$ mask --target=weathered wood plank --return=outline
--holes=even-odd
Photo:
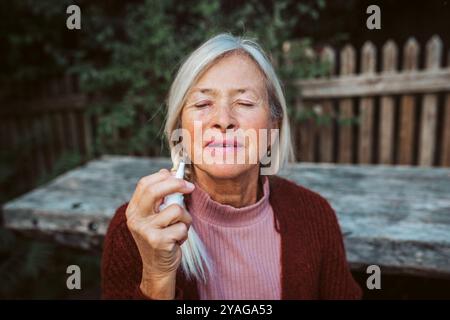
[[[55,151],[53,147],[53,140],[54,136],[52,135],[51,124],[51,117],[50,113],[42,116],[43,130],[44,135],[43,137],[45,149],[44,154],[46,162],[46,164],[47,172],[51,172],[53,169],[55,161]]]
[[[31,169],[32,175],[32,181],[34,181],[34,185],[36,185],[38,181],[40,173],[43,171],[43,165],[38,155],[38,150],[36,140],[36,132],[35,119],[30,117],[26,117],[25,122],[26,138],[29,143],[30,149],[28,160]]]
[[[419,165],[424,166],[431,166],[433,165],[435,146],[435,134],[437,122],[437,113],[438,97],[435,95],[425,95],[423,101],[423,107],[421,121],[421,125],[419,147]]]
[[[50,112],[55,111],[82,110],[84,110],[87,102],[86,96],[82,94],[72,94],[65,96],[57,96],[49,98],[43,99],[38,99],[34,100],[30,104],[30,100],[16,101],[11,104],[8,108],[0,109],[0,116],[18,116],[22,115],[26,109],[27,114],[31,116]]]
[[[367,96],[399,94],[428,93],[443,91],[450,91],[450,70],[446,69],[441,69],[430,71],[426,70],[406,73],[390,74],[356,75],[341,77],[334,77],[327,79],[300,80],[295,82],[299,87],[302,98],[306,99],[341,98],[357,96]]]
[[[352,163],[353,147],[353,132],[351,122],[354,118],[353,105],[353,101],[350,99],[343,99],[339,101],[339,135],[338,158],[339,163]],[[341,62],[340,75],[345,76],[352,75],[355,71],[355,51],[353,47],[348,45],[341,50]]]
[[[82,112],[81,114],[80,112],[83,141],[83,146],[84,154],[86,159],[90,159],[92,157],[93,153],[93,138],[94,136],[92,130],[91,123],[89,115],[85,112]]]
[[[37,177],[40,179],[48,173],[48,170],[46,158],[47,157],[45,149],[44,130],[42,120],[42,116],[40,116],[32,119],[32,128],[30,128],[33,136],[34,144],[33,148],[35,151],[34,153],[35,157],[33,160],[38,164],[37,169]]]
[[[55,155],[55,162],[59,158],[66,148],[66,142],[64,132],[63,120],[63,116],[59,113],[55,113],[53,114],[52,115],[52,135],[54,138],[53,145],[54,143]]]
[[[373,131],[374,117],[374,97],[362,97],[359,102],[360,121],[359,128],[358,160],[358,163],[367,164],[372,162]],[[362,64],[362,74],[374,74],[376,71],[376,48],[371,42],[367,42],[363,45],[361,58]]]
[[[313,190],[325,197],[336,211],[345,239],[348,260],[354,268],[375,263],[384,269],[399,272],[450,277],[450,199],[447,194],[450,187],[450,168],[426,168],[402,166],[391,166],[316,164],[290,164],[280,175]],[[86,249],[100,248],[108,224],[117,207],[130,199],[140,177],[153,173],[164,167],[171,168],[169,158],[145,158],[114,156],[105,156],[81,167],[66,173],[51,182],[4,205],[3,209],[4,223],[8,228],[52,237],[58,242]]]
[[[316,144],[318,140],[318,127],[315,119],[314,108],[315,103],[312,103],[299,99],[297,101],[297,109],[300,113],[301,117],[301,121],[298,123],[299,129],[299,139],[300,143],[299,150],[299,161],[314,162],[315,160],[315,150]],[[309,55],[311,59],[316,59],[315,53],[310,49],[307,54]]]
[[[436,94],[425,94],[423,101],[420,136],[419,151],[419,165],[424,166],[432,166],[434,162],[434,156],[436,140],[437,113],[438,103],[438,98]],[[436,35],[427,43],[426,62],[426,68],[430,70],[439,70],[442,53],[442,42]]]
[[[63,126],[66,144],[68,150],[71,151],[76,151],[78,145],[76,133],[77,132],[75,122],[75,115],[71,112],[67,112],[62,114]]]
[[[13,117],[11,120],[10,134],[11,144],[12,149],[15,153],[17,163],[20,163],[21,169],[22,167],[20,174],[15,175],[16,179],[15,183],[16,183],[17,190],[26,190],[28,184],[29,178],[27,175],[27,167],[24,163],[24,158],[23,141],[22,143],[23,137],[23,132],[21,129],[21,123],[20,119]]]
[[[314,162],[314,152],[316,132],[316,125],[313,117],[312,116],[313,109],[312,105],[306,102],[302,101],[297,106],[300,113],[304,115],[310,115],[308,116],[303,116],[301,121],[297,124],[298,128],[299,148],[298,153],[300,161]]]
[[[345,99],[339,102],[339,135],[338,158],[338,163],[351,163],[353,154],[353,137],[352,122],[351,122],[354,117],[353,106],[353,101],[349,99]]]
[[[321,106],[321,116],[327,120],[322,122],[318,130],[319,148],[319,162],[333,162],[333,146],[334,144],[333,135],[334,123],[335,125],[334,117],[333,102],[329,99],[325,99],[319,102]],[[321,55],[321,59],[322,63],[328,64],[328,72],[324,76],[330,77],[335,74],[336,63],[336,59],[334,50],[330,47],[325,47]]]
[[[326,118],[326,121],[323,121],[318,130],[318,135],[320,143],[319,156],[319,162],[334,162],[333,156],[334,150],[334,140],[333,138],[334,134],[335,118],[335,114],[332,101],[327,99],[322,102],[321,108],[322,112],[322,116]]]
[[[394,143],[394,123],[395,107],[394,98],[391,96],[381,96],[380,117],[380,129],[379,133],[380,135],[379,163],[384,164],[392,164],[394,156],[393,141]],[[393,41],[388,41],[383,47],[383,73],[395,73],[397,69],[397,47]]]
[[[442,137],[441,156],[441,160],[440,162],[441,166],[445,166],[450,167],[450,94],[447,94],[445,103],[444,108],[444,116],[442,130]]]
[[[442,135],[441,154],[440,165],[450,167],[450,93],[447,93],[445,96],[444,112],[442,130]],[[447,68],[450,69],[450,49],[447,54]]]
[[[17,145],[21,144],[21,149],[19,153],[19,160],[21,164],[23,175],[23,185],[35,185],[35,180],[32,161],[30,159],[31,144],[31,140],[29,130],[29,126],[26,117],[19,117],[15,118],[16,122],[17,134]]]
[[[413,164],[414,144],[415,110],[416,110],[415,99],[413,95],[405,95],[401,97],[400,107],[399,136],[398,146],[399,150],[398,159],[398,164]],[[417,42],[414,38],[410,38],[404,46],[404,53],[403,72],[412,72],[418,69],[419,47]]]
[[[358,163],[367,164],[372,163],[372,155],[373,136],[374,114],[374,103],[373,99],[369,98],[362,98],[360,102],[360,125],[359,134],[358,157]]]
[[[379,163],[384,164],[392,164],[393,162],[394,151],[393,147],[394,135],[394,123],[395,105],[393,97],[385,97],[385,96],[381,98],[380,115],[380,121],[379,125],[380,127],[379,134],[380,138],[379,151]]]
[[[398,149],[399,147],[398,163],[402,165],[409,165],[413,164],[414,157],[414,139],[415,117],[415,101],[414,96],[411,95],[401,96],[400,108],[399,133]]]

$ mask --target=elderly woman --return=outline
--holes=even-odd
[[[280,83],[266,55],[254,41],[221,34],[209,40],[191,54],[181,67],[170,89],[166,130],[176,168],[181,160],[186,162],[186,174],[182,180],[166,169],[140,179],[131,200],[118,208],[111,222],[105,239],[102,263],[102,298],[155,299],[357,299],[361,297],[361,290],[352,278],[346,259],[342,236],[334,211],[326,200],[315,192],[275,175],[287,160],[293,158],[287,109]],[[160,207],[166,196],[175,193],[184,194],[185,205],[176,204]]]

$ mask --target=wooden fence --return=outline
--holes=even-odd
[[[300,125],[296,125],[297,153],[301,161],[321,162],[391,164],[430,166],[450,166],[450,57],[443,57],[443,45],[439,36],[433,36],[426,44],[423,57],[417,40],[410,38],[401,51],[393,41],[386,42],[381,49],[381,59],[377,59],[377,49],[371,42],[366,42],[358,53],[352,46],[348,45],[338,52],[327,46],[316,57],[330,66],[328,74],[322,78],[298,81],[299,96],[297,106],[298,112],[312,116],[304,118]],[[447,60],[445,68],[442,60]]]
[[[36,185],[42,179],[53,172],[56,162],[65,155],[76,153],[81,156],[81,161],[90,159],[92,152],[92,124],[85,111],[86,97],[74,90],[74,79],[70,77],[52,81],[42,88],[28,88],[22,98],[2,102],[2,107],[0,111],[0,146],[2,154],[2,166],[9,166],[3,169],[13,176],[2,183],[2,189],[8,189],[9,193],[23,192]]]
[[[94,145],[98,135],[98,130],[102,115],[88,112],[87,106],[96,101],[94,97],[90,97],[80,92],[77,79],[69,75],[61,79],[56,79],[25,86],[21,88],[15,88],[16,97],[2,100],[0,110],[0,202],[5,199],[25,192],[31,189],[54,174],[65,170],[67,166],[83,163],[99,155]],[[157,151],[155,147],[147,147],[133,155],[155,156]],[[143,126],[148,123],[149,115],[143,111],[137,115],[137,125]],[[124,138],[120,132],[115,131],[111,140],[116,141]]]

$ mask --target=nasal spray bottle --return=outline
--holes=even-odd
[[[172,204],[177,204],[184,208],[185,208],[184,199],[184,197],[182,193],[174,193],[165,197],[164,202],[160,205],[159,209],[160,211]],[[178,168],[175,175],[175,178],[179,179],[183,179],[184,177],[185,163],[184,161],[180,161]]]
[[[210,263],[207,252],[202,242],[191,225],[188,232],[188,239],[181,245],[182,257],[181,265],[184,272],[189,279],[193,277],[194,278],[201,281],[206,282],[207,271],[211,270]],[[164,202],[159,206],[160,211],[172,204],[177,204],[186,209],[184,202],[184,197],[182,193],[174,193],[165,197]],[[175,177],[179,179],[184,179],[185,162],[181,160],[178,166]]]

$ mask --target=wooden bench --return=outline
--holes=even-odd
[[[343,165],[302,163],[289,165],[280,175],[318,192],[330,201],[337,214],[344,236],[348,259],[353,269],[363,271],[368,265],[375,264],[380,266],[383,272],[411,274],[438,277],[450,277],[450,170],[445,168],[427,168],[400,166]],[[125,156],[104,156],[81,167],[65,173],[49,183],[5,204],[2,209],[5,227],[33,236],[50,238],[61,244],[92,250],[101,250],[102,240],[109,222],[117,207],[129,200],[140,177],[153,173],[163,167],[170,168],[171,164],[167,158],[141,158]]]

